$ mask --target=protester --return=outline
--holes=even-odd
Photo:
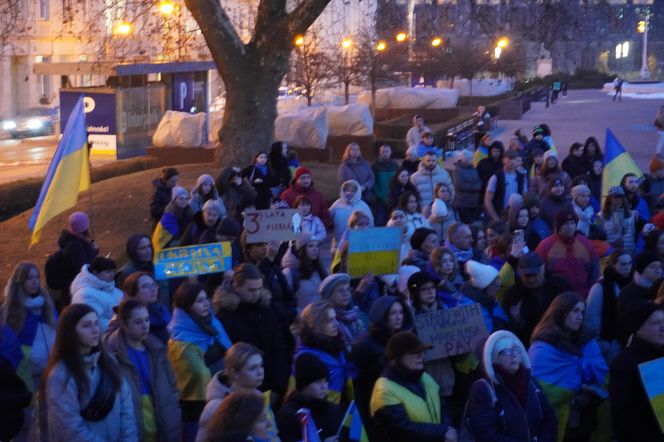
[[[426,153],[422,159],[417,171],[410,176],[410,181],[417,189],[419,196],[423,214],[427,217],[431,214],[431,204],[434,198],[435,186],[439,183],[446,183],[454,199],[454,186],[449,173],[438,164],[436,154],[430,151]]]
[[[431,252],[430,257],[429,266],[427,270],[428,274],[435,280],[439,298],[447,305],[454,305],[459,295],[458,291],[463,281],[459,273],[459,266],[452,250],[446,247],[437,247]]]
[[[595,161],[604,161],[604,155],[601,150],[600,145],[596,138],[591,136],[586,139],[584,146],[584,158],[586,162],[588,170],[592,168]]]
[[[445,183],[438,183],[435,188],[435,198],[431,207],[431,213],[428,220],[431,227],[436,231],[436,235],[440,238],[445,237],[450,226],[455,223],[459,222],[459,217],[456,211],[452,205],[452,196],[450,188]]]
[[[500,215],[509,204],[510,199],[513,194],[522,194],[527,191],[527,178],[525,173],[519,173],[519,164],[521,161],[517,153],[513,151],[509,151],[502,158],[503,168],[499,170],[488,180],[484,195],[484,208],[490,219],[494,221],[500,219]]]
[[[420,115],[413,115],[413,126],[407,131],[406,138],[406,144],[408,148],[416,146],[420,143],[422,135],[427,132],[430,132],[430,129],[425,125],[424,118]]]
[[[648,208],[647,201],[638,194],[640,180],[635,173],[627,173],[622,177],[620,184],[629,203],[629,208],[634,213],[638,228],[643,225],[642,224],[650,221],[650,212]]]
[[[438,386],[431,376],[424,371],[424,351],[432,347],[422,343],[414,333],[405,331],[394,334],[388,341],[385,352],[389,364],[374,386],[370,403],[370,413],[380,435],[379,440],[387,442],[394,441],[443,441],[450,442],[458,440],[456,430],[452,426],[446,410],[441,403]]]
[[[294,208],[299,209],[302,215],[301,226],[302,232],[309,234],[312,240],[315,240],[320,242],[324,242],[327,236],[327,232],[324,225],[319,217],[312,214],[312,206],[311,201],[308,200],[306,196],[302,195],[296,197],[294,203]]]
[[[418,144],[413,147],[409,147],[409,151],[414,153],[417,158],[421,159],[429,152],[433,152],[436,156],[439,162],[442,158],[442,149],[436,146],[433,134],[427,131],[421,134],[421,138]]]
[[[584,156],[584,145],[580,143],[576,142],[571,145],[568,156],[562,161],[561,168],[569,175],[572,180],[579,176],[585,175],[589,172],[589,168]]]
[[[325,200],[321,193],[314,187],[312,175],[310,170],[304,167],[298,167],[295,173],[294,178],[289,187],[281,193],[281,197],[289,206],[294,207],[295,199],[299,196],[304,194],[311,203],[311,210],[313,215],[319,217],[325,226],[331,226],[331,221]]]
[[[439,244],[438,237],[435,230],[427,228],[417,228],[410,239],[411,250],[406,258],[402,261],[402,265],[411,265],[416,266],[422,271],[427,271],[429,268],[429,263],[431,254]]]
[[[168,357],[174,369],[179,395],[182,419],[183,440],[189,442],[194,441],[198,428],[198,419],[205,405],[205,391],[211,377],[211,373],[219,370],[223,364],[224,353],[231,345],[231,341],[220,322],[214,317],[206,294],[201,285],[197,283],[184,282],[175,293],[173,317],[168,327],[171,337],[168,343]]]
[[[608,191],[602,210],[598,215],[597,220],[599,225],[603,228],[607,235],[607,241],[614,247],[622,247],[627,253],[632,254],[635,250],[636,220],[629,208],[629,204],[621,186],[611,186]]]
[[[375,177],[371,165],[362,157],[362,153],[360,147],[357,143],[350,143],[347,146],[342,157],[342,162],[339,167],[338,176],[338,184],[341,185],[350,180],[354,180],[360,185],[360,195],[363,200],[369,204],[373,204],[373,189],[375,182]]]
[[[223,400],[204,429],[206,437],[199,439],[199,442],[217,442],[246,441],[263,442],[268,441],[272,426],[262,397],[258,394],[251,392],[233,392]]]
[[[460,269],[462,269],[462,275],[466,280],[466,276],[464,267],[466,262],[473,258],[474,253],[473,246],[473,238],[469,225],[458,223],[451,226],[448,231],[447,239],[445,245],[447,247],[454,253]]]
[[[254,158],[253,164],[246,167],[241,171],[241,177],[254,188],[256,195],[254,202],[256,209],[269,209],[272,201],[272,193],[271,189],[273,185],[268,169],[268,156],[267,152],[259,152]]]
[[[97,314],[93,308],[85,304],[72,304],[63,311],[59,320],[55,344],[44,375],[46,380],[39,398],[46,401],[48,420],[48,440],[55,442],[69,442],[81,440],[102,440],[112,442],[132,442],[138,440],[131,389],[121,374],[116,360],[100,344],[100,331]]]
[[[227,215],[227,211],[223,203],[215,186],[214,178],[208,174],[204,174],[198,177],[195,188],[191,192],[191,199],[189,204],[194,214],[195,214],[203,210],[203,207],[207,201],[211,200],[215,201],[218,205],[220,213],[220,218],[225,218]]]
[[[301,354],[312,354],[318,357],[328,368],[328,390],[326,398],[336,404],[347,406],[353,398],[352,380],[356,377],[356,369],[347,359],[343,337],[339,330],[339,326],[333,305],[325,300],[321,300],[308,305],[299,315],[294,327],[298,334],[299,340],[293,359],[295,362]]]
[[[384,357],[386,345],[390,337],[398,332],[413,329],[413,316],[409,306],[403,301],[394,296],[387,295],[380,298],[374,303],[369,314],[369,323],[368,332],[353,343],[350,359],[358,369],[358,375],[354,382],[355,400],[365,425],[369,425],[369,404],[373,387],[376,381],[380,376],[387,364]],[[371,427],[369,433],[369,438],[376,437]]]
[[[529,210],[521,204],[514,204],[509,206],[508,214],[509,230],[514,233],[515,237],[517,231],[522,231],[522,237],[526,244],[528,250],[534,250],[543,238],[539,234],[533,227],[529,214]]]
[[[271,189],[273,199],[278,199],[282,191],[286,189],[291,182],[292,176],[288,163],[288,159],[287,155],[288,151],[288,146],[286,142],[280,141],[275,141],[271,146],[267,164],[268,168],[269,178],[273,186]]]
[[[503,168],[503,163],[502,159],[504,152],[504,147],[503,143],[499,141],[495,141],[487,147],[488,156],[477,163],[476,166],[477,171],[482,183],[480,191],[480,195],[484,195],[487,184],[490,178]]]
[[[181,440],[181,412],[178,401],[178,392],[173,371],[167,357],[166,345],[150,333],[150,316],[145,305],[134,299],[128,299],[117,307],[121,325],[119,329],[104,337],[104,346],[117,360],[122,374],[132,391],[134,414],[136,421],[139,440],[154,440],[178,442]]]
[[[397,170],[394,176],[390,179],[387,201],[388,210],[392,210],[399,205],[401,195],[406,192],[410,192],[414,194],[416,198],[416,201],[419,201],[419,195],[415,186],[410,183],[410,172],[402,166],[402,167]]]
[[[501,330],[493,333],[484,344],[481,360],[484,378],[475,381],[471,389],[467,415],[474,440],[535,440],[539,442],[556,442],[558,434],[556,416],[541,388],[531,376],[531,363],[522,342],[513,334],[508,331]]]
[[[654,213],[657,200],[662,193],[664,193],[664,159],[656,155],[652,157],[649,163],[649,174],[646,174],[643,181],[640,185],[640,190],[641,194],[647,201],[650,213]]]
[[[263,288],[263,276],[257,267],[252,264],[245,263],[235,268],[233,274],[230,286],[222,286],[217,289],[214,295],[213,304],[216,316],[223,326],[232,342],[242,342],[252,344],[262,352],[266,374],[263,389],[272,391],[277,395],[282,395],[286,392],[289,374],[289,365],[286,342],[282,334],[282,329],[276,312],[270,308],[270,293]]]
[[[114,261],[110,259],[102,257],[95,257],[89,265],[85,264],[71,285],[72,301],[73,304],[86,304],[92,307],[97,314],[101,333],[105,333],[114,314],[114,309],[120,302],[123,296],[122,291],[115,287],[114,280],[116,265]]]
[[[523,196],[523,204],[529,211],[530,223],[533,229],[542,240],[552,234],[552,228],[544,221],[540,215],[540,200],[538,195],[533,192],[526,192]]]
[[[175,186],[172,190],[172,198],[153,233],[152,240],[153,244],[159,250],[172,247],[177,247],[187,226],[193,219],[193,213],[189,203],[189,192],[181,186]]]
[[[243,211],[247,208],[254,205],[258,194],[251,184],[244,180],[243,181],[242,172],[238,167],[227,166],[221,170],[215,181],[216,187],[221,197],[229,217],[241,223],[243,219]]]
[[[270,405],[270,390],[264,392],[259,389],[264,382],[265,372],[262,353],[253,345],[243,342],[238,342],[228,349],[224,359],[224,369],[215,374],[208,385],[206,397],[207,402],[199,420],[199,431],[196,437],[197,442],[203,441],[211,437],[210,430],[210,424],[223,405],[223,400],[229,395],[236,393],[249,393],[262,396],[267,420],[270,424],[265,439],[266,441],[279,442],[277,435],[276,419]]]
[[[639,369],[640,364],[664,357],[664,312],[660,306],[651,302],[637,302],[631,306],[625,317],[625,325],[629,334],[632,338],[625,348],[619,354],[611,366],[610,374],[609,393],[614,434],[615,439],[621,442],[664,441],[664,437],[652,408],[650,395],[646,391]]]
[[[603,270],[603,275],[591,288],[589,293],[585,318],[585,324],[598,338],[598,342],[603,355],[608,365],[612,362],[620,351],[621,347],[620,341],[622,337],[618,325],[619,321],[618,298],[623,288],[627,286],[632,280],[632,256],[622,249],[618,248],[611,253],[608,266]]]
[[[492,266],[470,260],[465,263],[465,269],[469,279],[463,283],[460,289],[461,293],[472,301],[480,304],[482,314],[487,330],[491,333],[495,328],[495,318],[499,318],[506,319],[505,314],[497,301],[496,297],[501,287],[500,283],[499,272]]]
[[[339,242],[343,233],[347,229],[348,220],[353,212],[359,211],[365,214],[370,220],[370,224],[374,225],[374,219],[370,208],[365,201],[362,200],[362,193],[358,182],[352,179],[344,182],[340,187],[339,198],[330,206],[329,211],[334,227],[334,239],[337,244]]]
[[[150,212],[154,225],[158,223],[162,216],[166,207],[172,199],[172,189],[179,183],[179,173],[177,169],[172,167],[164,167],[160,178],[155,179],[152,183],[155,189],[151,199],[150,208]]]
[[[598,422],[600,433],[611,430],[605,427],[607,423],[600,419],[601,415],[599,408],[606,407],[605,399],[608,395],[605,389],[608,378],[608,368],[593,334],[583,324],[585,309],[585,304],[579,296],[571,292],[566,292],[556,297],[547,310],[533,332],[529,355],[532,365],[532,376],[541,386],[556,414],[558,422],[558,442],[567,437],[576,440],[590,440],[590,435],[596,430],[594,422]],[[597,414],[597,419],[592,417]]]
[[[473,153],[469,150],[465,149],[462,155],[462,159],[457,163],[453,173],[453,180],[455,187],[455,196],[452,205],[458,213],[461,222],[469,224],[475,221],[479,215],[480,199],[480,194],[482,187],[482,182],[477,170],[473,165]]]
[[[219,203],[215,200],[209,200],[203,205],[203,210],[194,215],[193,219],[186,227],[179,242],[179,246],[186,246],[216,242],[216,233],[222,218]]]
[[[399,257],[399,263],[401,263],[408,255],[412,248],[410,244],[410,236],[408,232],[408,226],[406,212],[398,208],[391,211],[390,217],[387,223],[387,227],[398,227],[401,231],[401,241]]]
[[[662,278],[662,268],[663,262],[658,255],[649,251],[644,251],[634,257],[634,266],[633,281],[626,285],[620,292],[618,299],[618,311],[621,315],[627,312],[633,303],[639,301],[650,301],[655,298],[657,289],[656,283]]]
[[[541,217],[547,224],[550,229],[554,228],[556,216],[565,207],[570,206],[570,202],[567,197],[564,185],[561,179],[554,176],[547,184],[546,194],[542,198],[540,206],[540,213]]]
[[[115,283],[117,287],[122,288],[127,277],[132,274],[138,271],[142,271],[150,273],[154,273],[153,253],[153,247],[149,235],[140,234],[132,234],[128,239],[126,245],[126,254],[129,261],[119,268],[115,275]]]
[[[376,221],[376,225],[382,226],[387,222],[388,210],[388,195],[391,181],[399,169],[399,164],[391,158],[392,154],[392,150],[391,146],[387,144],[383,144],[379,148],[378,158],[372,163],[372,168],[375,178],[375,183],[373,188],[373,192],[375,200],[373,205]]]
[[[577,226],[577,230],[585,236],[588,237],[590,231],[590,227],[595,221],[595,211],[590,203],[592,197],[590,189],[588,186],[581,184],[571,188],[572,204],[574,209],[579,220]]]
[[[320,241],[312,240],[308,234],[304,234],[294,242],[295,243],[284,256],[282,260],[283,273],[288,283],[289,287],[294,294],[297,301],[297,309],[301,310],[309,304],[320,299],[319,288],[320,283],[328,275],[323,265],[320,254]]]
[[[326,400],[328,376],[328,370],[325,364],[315,355],[305,353],[297,358],[294,366],[295,390],[289,395],[277,416],[280,437],[283,442],[298,442],[302,440],[303,431],[300,416],[302,409],[308,410],[313,421],[314,427],[318,429],[320,440],[324,442],[336,442],[338,438],[337,433],[343,418],[343,411],[338,405]]]
[[[569,174],[561,169],[559,159],[557,153],[552,150],[547,150],[544,155],[544,161],[539,171],[532,180],[531,190],[537,193],[542,197],[545,196],[549,188],[548,183],[555,178],[560,180],[564,188],[564,192],[568,192],[571,188],[571,184],[572,180]]]
[[[431,227],[426,217],[422,214],[416,194],[406,191],[399,197],[399,208],[406,214],[407,236],[410,238],[417,228],[429,228]]]

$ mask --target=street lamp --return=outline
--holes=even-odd
[[[648,37],[649,17],[649,13],[646,12],[645,19],[638,23],[637,31],[643,34],[642,62],[640,73],[640,78],[644,80],[649,80],[649,70],[647,64],[647,51]]]
[[[304,38],[305,37],[301,35],[297,35],[294,39],[294,45],[299,47],[303,45],[305,41]]]
[[[342,40],[341,45],[343,49],[349,49],[352,45],[352,39],[348,37],[346,37]]]
[[[386,42],[381,40],[382,41],[378,41],[376,45],[376,49],[378,52],[382,52],[383,51],[387,48],[387,46]]]
[[[116,22],[113,33],[117,35],[127,35],[131,33],[132,27],[130,23],[123,21],[118,21],[120,22]]]
[[[505,49],[509,44],[509,40],[507,37],[503,37],[499,39],[496,44],[498,48]]]
[[[159,7],[159,11],[164,15],[170,15],[174,12],[175,8],[175,5],[171,2],[167,0],[165,0],[160,3]]]
[[[439,47],[443,42],[441,38],[439,37],[434,37],[431,42],[431,46],[434,47]]]
[[[502,49],[500,46],[496,46],[494,49],[494,56],[497,61],[500,57],[502,53]]]
[[[399,32],[396,36],[395,38],[397,42],[403,42],[407,40],[408,36],[405,32]]]

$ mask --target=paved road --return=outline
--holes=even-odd
[[[522,120],[500,120],[494,136],[506,143],[517,128],[530,135],[531,128],[540,123],[546,123],[550,126],[555,144],[563,159],[568,154],[570,145],[574,142],[584,142],[588,136],[596,136],[603,148],[606,129],[610,128],[624,147],[631,155],[644,172],[647,172],[648,164],[654,152],[658,137],[653,124],[657,110],[664,100],[658,99],[645,99],[623,98],[623,102],[612,102],[611,98],[600,91],[590,90],[571,90],[566,98],[561,98],[558,103],[547,108],[544,103],[534,103],[530,111],[523,115]]]

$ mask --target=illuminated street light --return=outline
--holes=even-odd
[[[132,27],[130,23],[124,21],[120,21],[115,24],[114,31],[113,33],[117,35],[127,35],[132,32]]]
[[[443,42],[441,38],[437,37],[434,37],[431,42],[431,46],[435,47],[439,47]]]
[[[500,46],[496,46],[494,49],[494,56],[497,61],[500,57],[502,53],[502,49]]]
[[[397,42],[402,42],[406,41],[408,37],[406,33],[404,32],[400,32],[395,37]]]
[[[298,47],[303,45],[305,40],[304,41],[304,36],[300,35],[297,35],[294,40],[294,42],[295,46],[299,46]]]
[[[497,47],[498,47],[502,49],[506,48],[509,44],[509,39],[506,37],[501,37],[497,42]]]
[[[638,22],[637,27],[637,32],[642,34],[645,33],[646,29],[646,21],[644,20],[642,20]]]
[[[174,12],[175,6],[174,4],[166,0],[160,3],[159,7],[159,11],[164,15],[170,15]]]
[[[348,38],[350,37],[346,37],[342,40],[341,44],[342,48],[347,49],[349,49],[352,45],[352,39]]]
[[[382,41],[378,41],[376,45],[376,50],[380,52],[384,51],[387,47],[387,45],[384,41],[380,40]]]

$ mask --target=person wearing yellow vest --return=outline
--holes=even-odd
[[[403,331],[394,334],[388,341],[385,352],[389,364],[374,386],[370,402],[370,414],[381,436],[380,441],[437,442],[457,442],[457,432],[450,424],[450,419],[441,403],[439,391],[439,386],[431,376],[424,372],[424,351],[432,347],[421,342],[413,332]]]

